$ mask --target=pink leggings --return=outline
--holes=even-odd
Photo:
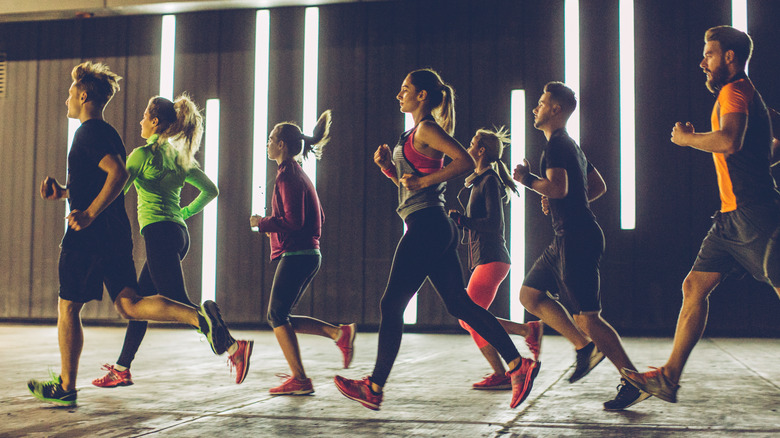
[[[493,262],[485,264],[478,265],[474,270],[470,278],[467,288],[467,292],[470,298],[478,305],[486,309],[491,305],[496,295],[499,286],[506,277],[510,269],[510,264],[499,262]],[[480,336],[467,324],[461,320],[460,325],[469,332],[477,345],[481,349],[490,344]]]

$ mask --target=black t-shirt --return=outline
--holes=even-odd
[[[107,155],[118,155],[125,162],[126,153],[123,142],[116,130],[107,122],[97,119],[86,120],[76,131],[68,158],[68,189],[70,210],[86,210],[101,191],[105,183],[107,175],[99,166],[100,161]],[[68,227],[62,241],[61,245],[64,250],[76,250],[93,252],[124,251],[132,249],[131,229],[124,205],[124,195],[120,194],[87,228],[77,231]]]
[[[568,191],[567,196],[561,199],[549,199],[553,227],[556,234],[561,236],[568,229],[576,228],[581,225],[596,222],[595,216],[590,209],[588,199],[588,192],[587,175],[593,168],[580,148],[568,134],[565,129],[559,129],[554,132],[543,151],[541,159],[541,174],[545,175],[547,169],[556,168],[562,168],[567,172],[568,184]]]

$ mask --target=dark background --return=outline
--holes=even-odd
[[[323,267],[296,311],[334,322],[356,322],[369,329],[379,322],[378,305],[402,224],[395,212],[396,190],[374,165],[371,157],[378,144],[395,142],[404,127],[395,96],[407,71],[421,67],[434,67],[457,90],[456,138],[466,145],[477,128],[509,124],[510,90],[526,89],[527,156],[535,168],[545,137],[532,128],[532,111],[546,81],[564,79],[563,0],[497,1],[429,1],[425,0],[339,4],[320,7],[318,110],[333,109],[333,139],[319,164],[317,186],[326,214],[322,241]],[[713,97],[707,92],[699,66],[706,28],[731,23],[730,0],[648,0],[635,2],[637,229],[621,231],[619,216],[619,140],[620,136],[618,0],[601,0],[580,4],[581,146],[605,177],[609,191],[593,207],[606,234],[607,250],[602,265],[602,298],[605,316],[624,335],[671,335],[681,303],[680,287],[719,203],[711,155],[675,146],[668,140],[675,121],[690,121],[700,130],[708,130]],[[106,109],[106,119],[119,130],[129,151],[142,144],[138,122],[149,98],[158,92],[161,16],[117,16],[104,19],[0,23],[0,51],[8,54],[7,94],[0,104],[0,321],[51,322],[56,316],[58,244],[64,230],[63,203],[41,201],[37,188],[46,174],[65,179],[67,122],[65,105],[72,67],[83,60],[102,60],[123,77],[122,89]],[[251,189],[255,10],[232,10],[177,14],[175,93],[189,92],[202,107],[209,98],[221,98],[217,271],[217,299],[229,324],[248,327],[262,327],[275,264],[268,261],[267,239],[248,229]],[[301,118],[302,103],[304,7],[272,8],[269,124]],[[772,288],[749,279],[725,281],[712,295],[708,335],[778,336],[780,304]],[[771,17],[780,17],[780,1],[748,0],[749,27],[756,46],[749,74],[769,106],[780,106],[780,84],[778,80],[780,30]],[[527,195],[526,266],[527,270],[552,237],[549,219],[540,213],[538,195]],[[417,330],[449,331],[458,327],[428,284],[421,290]],[[193,244],[184,266],[191,299],[200,298],[202,215],[189,220]],[[85,307],[84,319],[111,324],[119,320],[108,299]],[[505,281],[491,311],[507,317],[509,299],[517,300]],[[137,265],[143,262],[143,242],[138,235],[133,191],[127,196],[127,209],[135,228]],[[447,191],[452,208],[462,180],[455,180]],[[504,159],[512,166],[521,160],[507,152]],[[268,173],[271,184],[277,167],[269,161]],[[184,191],[185,203],[195,195],[190,187]]]

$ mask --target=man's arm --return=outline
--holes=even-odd
[[[607,191],[606,184],[602,176],[594,166],[591,171],[587,174],[588,190],[588,201],[592,202],[599,198]]]
[[[677,145],[690,147],[707,152],[730,154],[737,152],[741,149],[747,127],[747,115],[743,113],[728,113],[720,116],[720,130],[703,133],[696,133],[692,124],[686,123],[684,126],[680,121],[674,126],[671,137],[671,141]]]
[[[82,211],[78,210],[72,210],[68,217],[68,223],[70,227],[77,231],[88,227],[98,215],[102,213],[122,192],[129,175],[122,159],[117,155],[110,154],[103,157],[98,165],[100,169],[107,173],[106,180],[103,187],[97,196],[86,210]]]
[[[528,188],[550,199],[561,199],[568,195],[568,176],[565,168],[552,168],[546,169],[545,177],[539,177],[530,173],[528,160],[524,159],[524,163],[517,165],[513,173],[513,179],[520,182]]]

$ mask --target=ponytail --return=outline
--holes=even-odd
[[[301,155],[303,159],[308,158],[310,153],[314,155],[315,159],[320,160],[324,146],[330,142],[331,110],[326,110],[320,115],[314,128],[311,136],[307,136],[302,133],[300,128],[295,122],[285,122],[277,124],[274,129],[278,128],[278,139],[284,142],[288,149],[290,156],[295,157]]]
[[[449,135],[453,135],[455,126],[455,109],[454,105],[455,97],[455,93],[453,87],[443,81],[440,75],[432,69],[427,68],[413,71],[408,75],[412,83],[418,92],[424,90],[427,92],[429,109],[437,122]]]
[[[176,153],[175,161],[177,166],[186,171],[198,165],[194,155],[199,151],[203,134],[203,117],[198,108],[189,95],[184,93],[173,102],[165,98],[159,96],[151,99],[148,107],[151,118],[158,118],[159,145],[168,141],[173,147]]]
[[[480,129],[475,134],[479,136],[478,147],[485,148],[486,157],[491,167],[495,170],[499,177],[506,193],[505,202],[508,203],[512,193],[519,195],[519,191],[505,163],[501,159],[504,147],[510,143],[510,138],[508,130],[503,126],[494,130]]]

